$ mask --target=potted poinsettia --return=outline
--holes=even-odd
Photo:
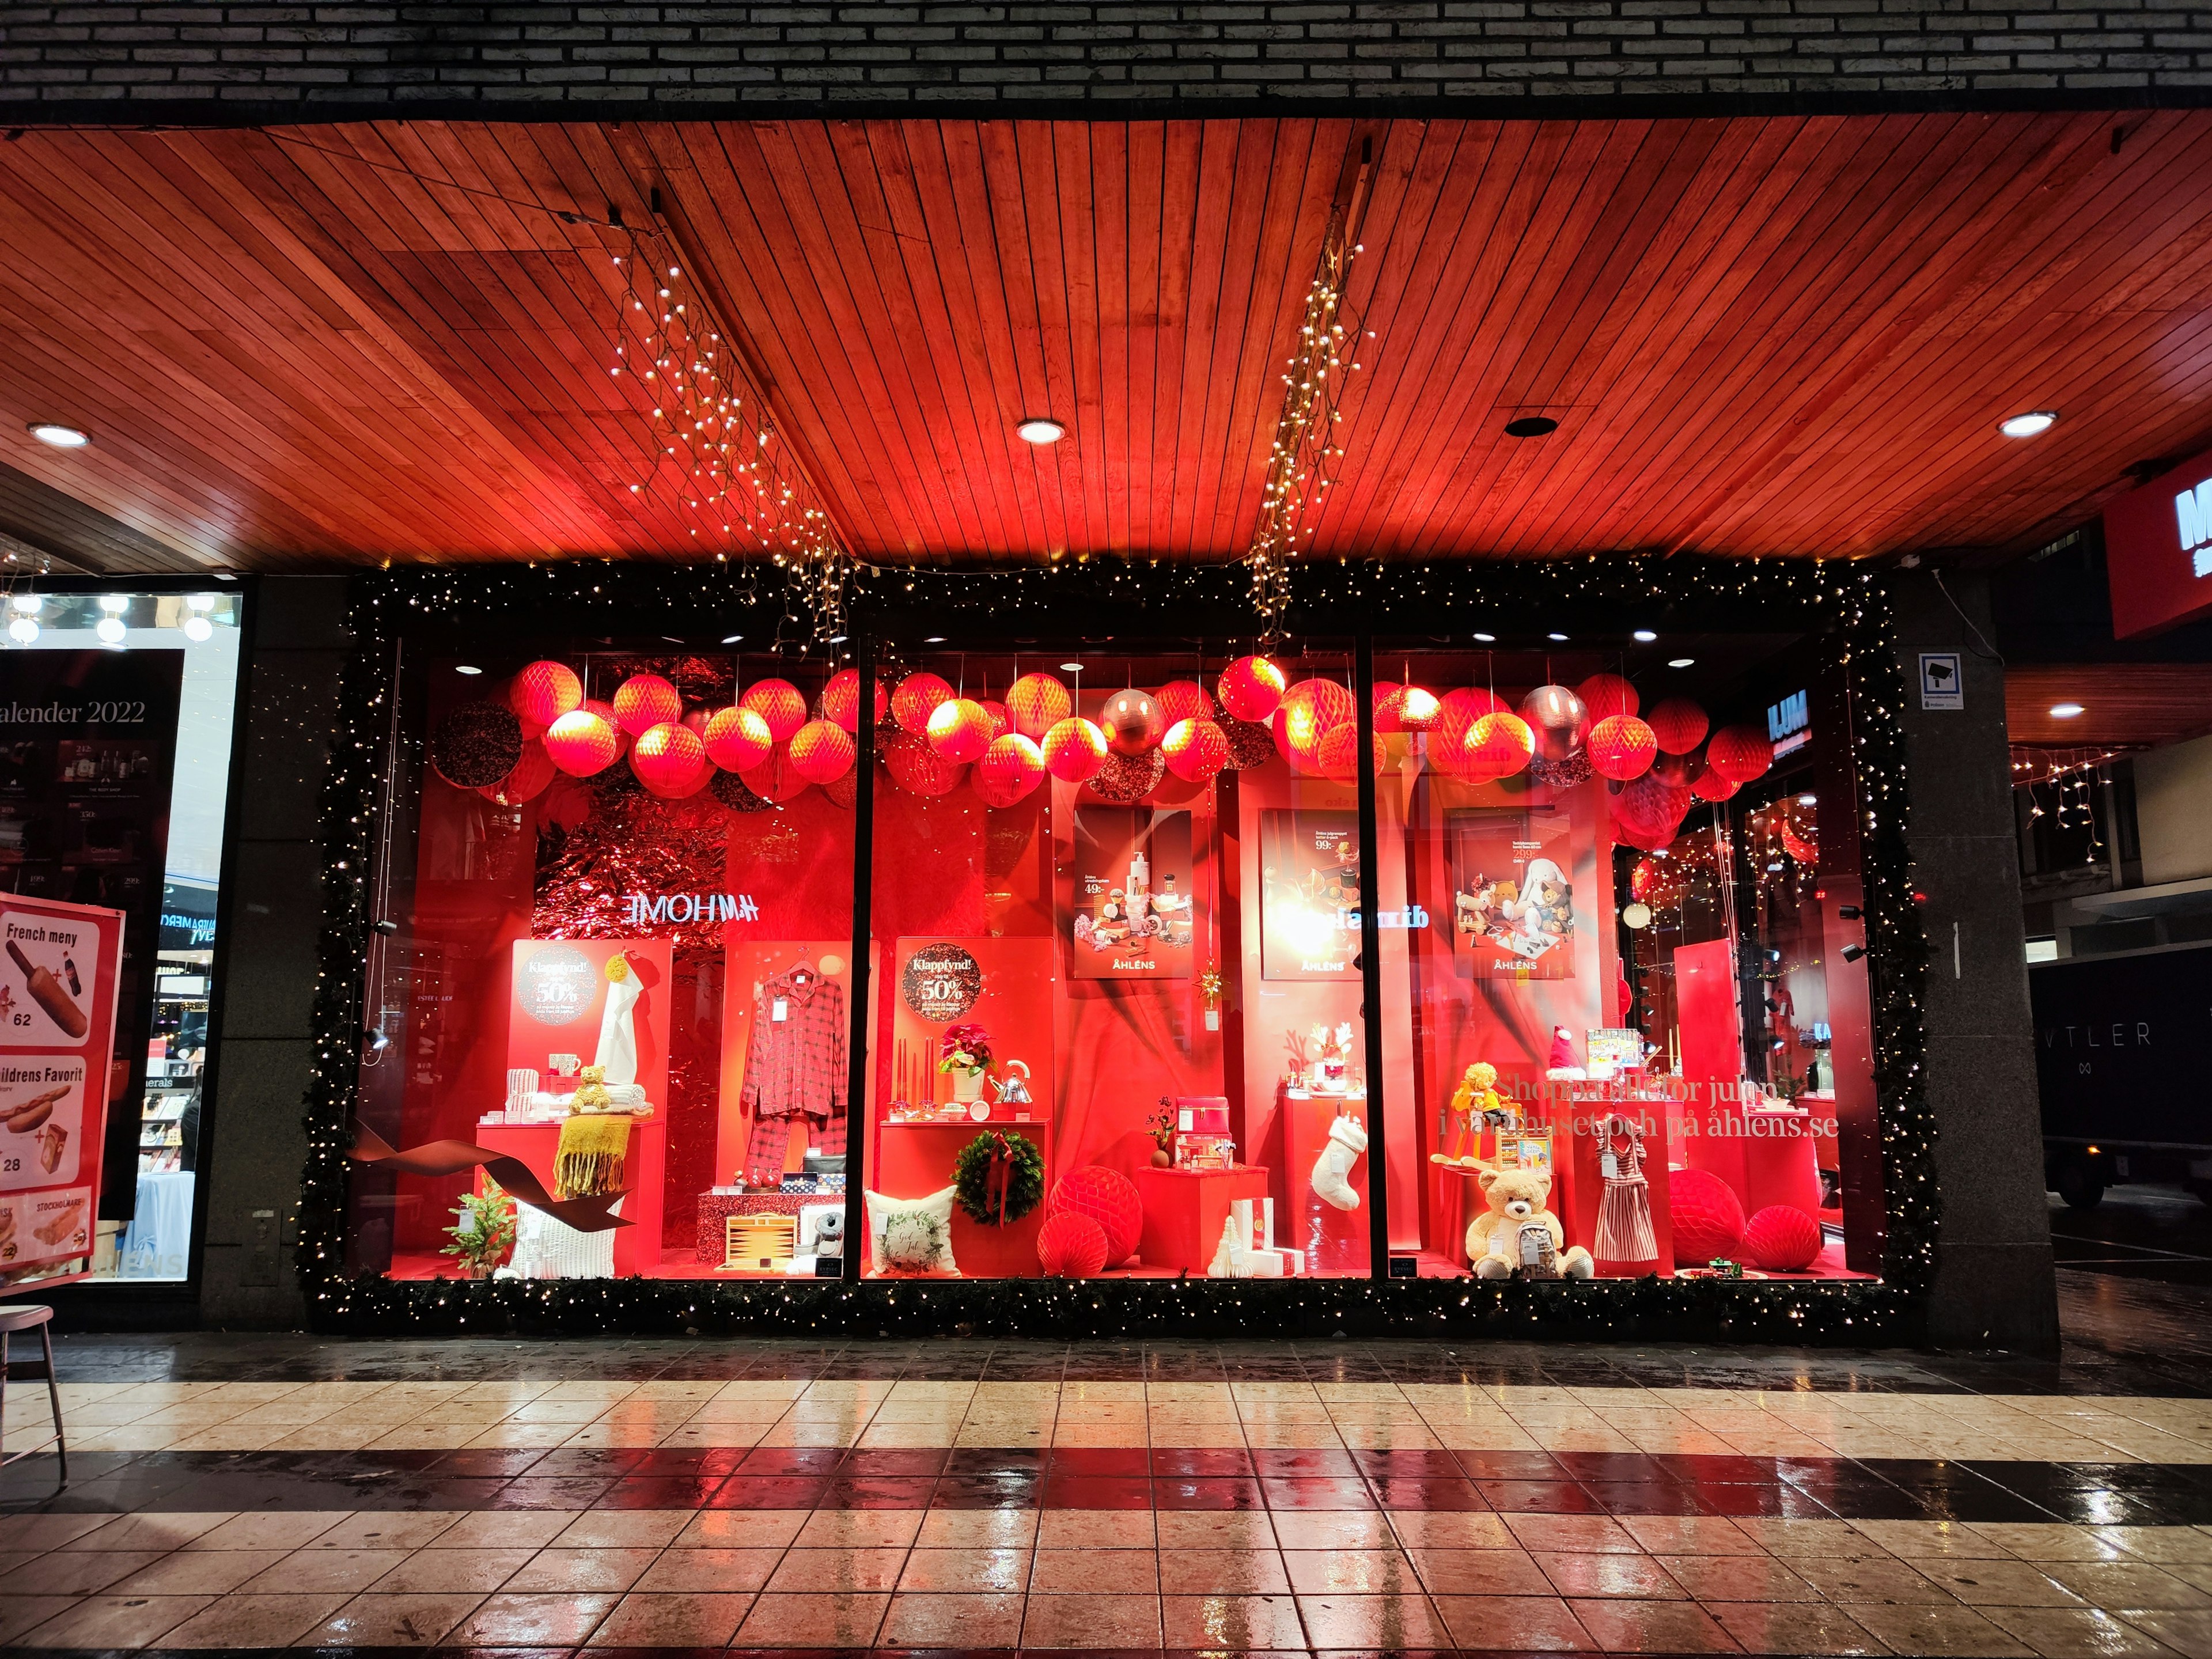
[[[940,1039],[940,1056],[937,1070],[951,1077],[953,1098],[957,1103],[972,1104],[981,1098],[983,1082],[994,1066],[990,1034],[981,1024],[969,1023],[949,1026]]]

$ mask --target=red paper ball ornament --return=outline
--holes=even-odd
[[[1689,754],[1705,738],[1710,725],[1705,711],[1695,702],[1685,698],[1669,698],[1654,708],[1646,718],[1652,729],[1660,751],[1670,755]]]
[[[1355,723],[1356,710],[1352,695],[1345,687],[1333,681],[1309,678],[1286,690],[1277,710],[1279,745],[1294,763],[1310,770],[1318,768],[1321,743],[1334,727]]]
[[[674,685],[662,677],[641,673],[626,679],[617,690],[611,704],[616,721],[624,732],[635,737],[656,726],[678,721],[682,711],[681,698]]]
[[[988,714],[977,702],[957,696],[939,704],[927,720],[926,738],[932,750],[943,758],[957,765],[980,759],[994,738]]]
[[[1640,697],[1635,687],[1626,678],[1606,672],[1591,675],[1577,687],[1577,694],[1584,704],[1593,722],[1618,715],[1634,716],[1639,713]]]
[[[1425,750],[1432,763],[1455,776],[1467,774],[1466,750],[1474,725],[1485,713],[1509,712],[1504,702],[1486,690],[1462,688],[1445,693],[1438,701],[1438,711],[1429,730]]]
[[[1012,718],[1006,705],[1000,701],[987,698],[980,700],[978,704],[984,711],[990,721],[993,738],[1006,735],[1012,730]]]
[[[524,743],[521,756],[507,775],[497,784],[485,787],[479,792],[499,805],[513,807],[533,799],[550,785],[558,771],[540,740],[528,740]]]
[[[1141,755],[1157,747],[1166,727],[1158,702],[1147,692],[1130,687],[1107,697],[1098,722],[1107,737],[1109,746],[1116,753],[1127,756]]]
[[[1085,787],[1098,798],[1117,805],[1133,805],[1155,791],[1166,776],[1165,762],[1158,749],[1133,756],[1109,752],[1097,775]]]
[[[939,706],[957,696],[951,685],[939,676],[925,671],[908,675],[899,684],[892,696],[890,704],[892,716],[901,728],[919,737],[926,733],[929,720]]]
[[[580,708],[558,717],[541,740],[549,757],[559,769],[573,776],[589,777],[604,770],[620,757],[622,744],[617,728],[604,717],[588,708]]]
[[[1798,1273],[1809,1267],[1820,1253],[1824,1242],[1818,1219],[1802,1209],[1790,1205],[1772,1205],[1757,1211],[1742,1231],[1743,1257],[1751,1267],[1770,1272]]]
[[[706,784],[714,768],[697,734],[672,720],[651,727],[639,734],[629,757],[630,768],[647,791],[663,799],[681,799],[694,793]]]
[[[787,744],[777,744],[765,762],[739,775],[746,787],[766,801],[780,804],[793,799],[810,787],[809,781],[794,768]]]
[[[1048,1217],[1037,1234],[1037,1253],[1043,1273],[1049,1277],[1084,1279],[1097,1276],[1104,1268],[1109,1245],[1107,1235],[1097,1221],[1086,1214],[1066,1212]]]
[[[1641,776],[1650,770],[1657,754],[1656,740],[1649,726],[1632,714],[1613,714],[1599,720],[1590,731],[1585,747],[1592,769],[1602,777],[1624,782]]]
[[[836,673],[825,684],[819,698],[819,713],[849,734],[857,735],[859,726],[859,693],[860,676],[857,670],[848,669]],[[889,712],[890,695],[880,679],[874,685],[874,712],[876,722],[880,724]]]
[[[1054,726],[1073,714],[1073,703],[1067,689],[1056,680],[1044,674],[1032,673],[1018,678],[1009,690],[1006,703],[1016,732],[1034,741],[1041,741]]]
[[[1048,775],[1043,755],[1036,742],[1017,732],[1009,732],[995,738],[975,768],[974,781],[976,791],[988,806],[1001,809],[1011,805],[1033,793]]]
[[[1692,1169],[1673,1171],[1669,1176],[1669,1208],[1673,1251],[1676,1265],[1701,1267],[1716,1258],[1733,1258],[1743,1243],[1744,1217],[1737,1195],[1726,1181],[1711,1172]]]
[[[754,709],[738,705],[714,712],[702,735],[706,752],[714,763],[726,771],[742,773],[763,763],[775,746],[773,733],[763,714]]]
[[[1219,726],[1206,717],[1186,717],[1171,726],[1160,744],[1166,767],[1177,778],[1188,782],[1201,783],[1215,776],[1230,763],[1230,745]]]
[[[1155,696],[1164,729],[1170,730],[1184,720],[1212,720],[1216,711],[1212,698],[1196,680],[1184,679],[1171,682],[1161,687]]]
[[[1700,799],[1716,803],[1730,799],[1742,786],[1734,781],[1727,778],[1710,767],[1698,775],[1690,786],[1692,793]]]
[[[1566,761],[1580,750],[1589,730],[1589,717],[1581,697],[1563,685],[1549,684],[1534,688],[1522,698],[1519,713],[1531,731],[1534,744],[1534,757],[1554,763]]]
[[[1372,700],[1374,728],[1376,732],[1395,734],[1401,731],[1395,709],[1395,700],[1405,689],[1401,683],[1378,679],[1372,685]]]
[[[746,688],[738,700],[738,707],[755,710],[765,721],[775,743],[787,742],[807,720],[805,699],[792,684],[781,678],[759,680]]]
[[[508,704],[513,712],[532,731],[544,731],[565,714],[580,708],[583,699],[582,684],[577,675],[563,663],[541,659],[527,665],[516,675],[509,688]]]
[[[1680,755],[1667,753],[1662,750],[1655,761],[1651,775],[1673,787],[1688,789],[1707,771],[1704,744]]]
[[[1235,718],[1251,722],[1264,722],[1272,717],[1285,695],[1286,682],[1282,671],[1265,657],[1253,655],[1237,659],[1222,672],[1216,688],[1223,708]]]
[[[1322,738],[1316,757],[1317,770],[1325,777],[1341,781],[1353,781],[1357,777],[1358,734],[1356,723],[1347,723],[1332,728]],[[1379,775],[1387,769],[1389,750],[1378,734],[1371,744],[1374,772]]]
[[[1461,771],[1468,777],[1484,781],[1494,781],[1518,773],[1527,766],[1534,753],[1534,737],[1527,723],[1516,714],[1498,711],[1482,714],[1469,729],[1462,746]]]
[[[1142,1212],[1141,1200],[1134,1185],[1117,1170],[1095,1164],[1076,1169],[1054,1184],[1048,1207],[1048,1217],[1066,1214],[1088,1216],[1103,1230],[1108,1247],[1103,1266],[1118,1266],[1134,1251],[1140,1230]]]
[[[880,748],[884,762],[895,783],[908,793],[926,797],[939,797],[948,793],[959,784],[964,769],[961,764],[946,760],[929,747],[925,739],[909,732],[897,732],[887,735]]]
[[[1713,734],[1706,747],[1708,768],[1735,785],[1749,782],[1764,775],[1772,764],[1773,745],[1765,732],[1751,726],[1737,725],[1726,727]]]
[[[1079,716],[1072,716],[1057,722],[1046,734],[1041,745],[1045,764],[1055,777],[1072,783],[1081,783],[1096,775],[1103,765],[1108,750],[1106,737],[1094,723]]]
[[[1669,845],[1694,800],[1689,790],[1668,784],[1650,773],[1624,785],[1620,793],[1611,798],[1612,811],[1625,842],[1648,850],[1657,850]]]
[[[853,737],[830,720],[815,720],[803,726],[790,741],[789,753],[793,769],[810,782],[827,786],[847,774],[853,767],[858,750]]]

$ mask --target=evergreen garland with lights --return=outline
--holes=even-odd
[[[1223,1330],[1254,1334],[1435,1335],[1863,1344],[1917,1340],[1932,1277],[1940,1206],[1923,1071],[1922,987],[1926,954],[1905,837],[1904,684],[1881,576],[1865,564],[1679,556],[1442,565],[1293,562],[1288,626],[1463,635],[1512,617],[1685,615],[1702,630],[1791,629],[1818,635],[1850,675],[1854,713],[1849,739],[1865,811],[1860,854],[1887,1224],[1881,1281],[1336,1279],[729,1281],[665,1279],[504,1281],[400,1280],[347,1269],[348,1148],[362,1043],[372,855],[401,641],[414,653],[444,641],[508,636],[532,647],[557,633],[661,635],[675,616],[711,637],[740,626],[752,637],[806,641],[814,633],[801,580],[773,567],[599,562],[368,571],[353,578],[351,641],[324,797],[325,896],[300,1234],[299,1272],[315,1328],[362,1334],[824,1333],[1125,1337]],[[1066,626],[1072,633],[1191,634],[1224,643],[1257,635],[1242,567],[1076,559],[1001,571],[863,566],[849,594],[851,633],[921,618],[996,635]],[[1385,1103],[1389,1117],[1404,1124],[1410,1103]]]

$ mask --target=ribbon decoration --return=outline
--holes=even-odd
[[[580,1232],[598,1232],[635,1224],[630,1219],[608,1213],[609,1207],[627,1194],[623,1192],[556,1200],[531,1169],[519,1158],[457,1139],[438,1140],[396,1152],[357,1118],[352,1121],[356,1142],[349,1155],[353,1160],[401,1174],[427,1176],[447,1176],[480,1167],[514,1198]]]
[[[1006,1225],[1006,1207],[1011,1181],[1012,1156],[1005,1132],[994,1132],[992,1137],[994,1146],[986,1177],[986,1205],[995,1205],[997,1217],[996,1224],[1002,1228]]]

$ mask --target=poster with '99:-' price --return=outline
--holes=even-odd
[[[90,1270],[117,1008],[124,915],[112,909],[0,893],[0,1288],[83,1278]]]

